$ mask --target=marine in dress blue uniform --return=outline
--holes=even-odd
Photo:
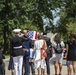
[[[26,38],[18,36],[20,35],[20,33],[21,29],[14,29],[13,31],[15,34],[16,35],[12,37],[10,41],[10,45],[11,55],[13,57],[14,67],[14,75],[22,75],[22,68],[23,60],[23,56],[24,52],[22,46],[22,42],[26,40]]]

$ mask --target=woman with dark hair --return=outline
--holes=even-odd
[[[55,58],[53,59],[54,63],[55,73],[55,75],[58,75],[57,69],[58,71],[58,64],[59,66],[59,75],[61,75],[62,67],[63,54],[64,47],[64,43],[65,42],[61,41],[60,35],[58,34],[56,34],[53,42],[52,43],[52,49],[54,52]]]
[[[76,33],[71,33],[70,35],[70,39],[68,40],[66,45],[67,55],[67,61],[69,61],[70,65],[69,66],[70,74],[67,75],[71,75],[72,71],[73,68],[74,75],[76,75]]]

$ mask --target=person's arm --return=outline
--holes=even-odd
[[[29,40],[31,40],[31,39],[24,35],[25,36],[20,37],[22,38],[22,42]]]
[[[63,41],[62,40],[60,44],[63,51],[65,50],[65,45]]]
[[[41,48],[41,50],[46,50],[47,49],[47,45],[45,40],[43,40],[43,44]]]
[[[45,40],[44,39],[43,50],[46,50],[47,49],[47,45]]]
[[[35,51],[33,51],[32,56],[33,60],[35,56]]]
[[[65,56],[67,57],[68,50],[69,48],[68,44],[66,44],[66,51]]]
[[[68,42],[66,43],[65,54],[65,58],[67,58],[67,55],[69,47]]]
[[[68,44],[66,44],[66,52],[68,52],[69,46],[68,48]]]

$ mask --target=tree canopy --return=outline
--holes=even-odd
[[[1,38],[0,36],[0,41],[3,42],[4,46],[4,51],[5,53],[8,49],[9,44],[8,46],[9,39],[12,35],[12,30],[15,28],[19,28],[23,29],[29,27],[27,28],[33,29],[39,31],[44,31],[44,26],[45,24],[44,19],[48,19],[48,23],[49,22],[46,26],[45,30],[47,31],[51,31],[50,30],[55,33],[56,32],[57,32],[64,36],[64,35],[67,36],[64,34],[68,34],[73,31],[73,32],[76,31],[75,27],[74,30],[73,27],[75,26],[76,22],[76,1],[74,0],[0,0],[0,32]],[[57,21],[56,25],[53,24],[54,17],[55,19],[57,15],[58,16],[61,18]],[[53,10],[55,13],[57,14],[53,14]],[[60,12],[57,12],[58,11]]]

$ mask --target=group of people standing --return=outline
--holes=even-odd
[[[31,39],[27,37],[28,30],[23,30],[22,33],[23,31],[23,35],[21,35],[20,31],[22,30],[20,29],[14,29],[13,32],[14,32],[14,36],[10,39],[10,54],[13,58],[14,68],[14,75],[22,75],[23,73],[23,68],[25,72],[24,71],[24,75],[29,75],[30,71],[30,67],[31,65],[32,73],[33,75],[37,74],[35,73],[35,69],[37,69],[38,75],[42,74],[42,75],[46,74],[44,72],[45,66],[47,66],[47,74],[50,75],[50,68],[49,64],[50,54],[50,49],[49,49],[51,45],[50,38],[46,37],[46,33],[47,35],[46,31],[45,33],[42,34],[44,35],[38,34],[38,39],[36,40],[31,40]],[[46,51],[47,53],[47,57],[45,58],[46,57],[42,54]]]
[[[14,75],[29,75],[30,73],[30,67],[31,65],[32,75],[36,75],[35,69],[36,71],[37,69],[38,75],[42,74],[40,75],[45,75],[45,67],[46,65],[47,75],[50,75],[50,63],[48,62],[52,61],[54,62],[55,74],[56,75],[62,75],[61,74],[62,68],[63,52],[65,49],[66,48],[66,53],[67,61],[69,61],[69,67],[70,73],[69,71],[68,75],[71,75],[72,66],[73,64],[74,74],[75,75],[76,75],[76,54],[75,56],[76,50],[76,34],[72,33],[70,37],[70,39],[65,45],[64,43],[61,39],[59,34],[56,35],[53,42],[50,41],[50,38],[47,37],[47,33],[45,32],[43,32],[43,35],[39,34],[38,35],[38,39],[34,40],[31,40],[31,39],[27,37],[27,32],[28,34],[29,30],[23,30],[23,35],[21,35],[20,31],[22,30],[20,29],[14,29],[13,32],[14,32],[14,36],[11,38],[10,43],[10,54],[13,58],[14,68]],[[59,74],[58,73],[58,64],[59,66]],[[46,53],[46,56],[43,54]],[[23,74],[23,70],[24,68],[24,72]],[[66,47],[65,46],[66,44]]]

